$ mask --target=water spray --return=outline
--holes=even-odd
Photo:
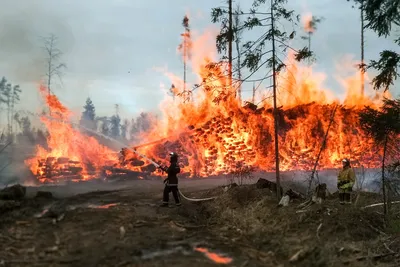
[[[44,117],[50,120],[59,122],[69,124],[73,126],[95,134],[122,146],[126,148],[140,157],[146,160],[156,167],[156,168],[160,168],[162,166],[157,163],[143,154],[134,149],[131,148],[122,142],[119,141],[113,138],[81,125],[73,122],[55,118],[42,114],[37,114],[32,112],[26,111],[22,111],[22,112],[32,116],[35,116]],[[189,201],[196,202],[212,200],[216,198],[217,197],[212,197],[200,199],[195,199],[186,197],[178,188],[178,190],[181,196],[185,199]]]

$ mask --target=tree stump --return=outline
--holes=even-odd
[[[319,184],[315,189],[312,199],[313,202],[320,204],[326,199],[327,193],[327,186],[324,182],[323,184]]]

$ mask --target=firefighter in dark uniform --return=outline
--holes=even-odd
[[[172,192],[176,205],[179,206],[181,205],[180,196],[178,190],[178,181],[177,174],[180,173],[180,168],[178,164],[178,156],[176,153],[172,152],[171,154],[170,152],[170,165],[168,168],[164,167],[160,167],[163,171],[167,173],[167,179],[164,180],[165,186],[163,194],[163,202],[161,206],[164,207],[168,207],[169,199],[169,193]]]

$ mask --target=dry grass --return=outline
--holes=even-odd
[[[223,236],[235,242],[247,242],[268,254],[272,255],[273,261],[296,266],[343,266],[345,261],[352,261],[346,266],[367,266],[365,261],[373,261],[362,258],[358,261],[353,260],[358,257],[388,253],[391,249],[383,245],[391,236],[385,232],[383,220],[376,210],[362,210],[358,207],[340,205],[334,194],[321,205],[315,204],[305,212],[297,213],[299,203],[292,202],[289,207],[278,207],[274,194],[267,189],[257,189],[252,185],[231,188],[227,193],[221,193],[220,197],[214,201],[203,205],[203,213],[207,213],[208,223],[214,225],[215,234]],[[366,205],[374,202],[380,198],[373,194],[362,194],[359,200],[359,205]],[[375,263],[379,266],[385,266],[386,257]],[[298,258],[290,262],[289,259],[298,252]],[[396,248],[395,241],[391,246]]]

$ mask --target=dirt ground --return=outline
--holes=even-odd
[[[162,195],[162,184],[154,181],[138,181],[126,184],[74,185],[60,187],[28,188],[27,197],[21,201],[8,201],[8,205],[2,204],[0,223],[0,266],[182,266],[211,266],[223,264],[233,266],[399,266],[400,238],[395,227],[384,228],[380,207],[361,210],[362,205],[379,202],[379,196],[365,194],[360,197],[357,207],[340,206],[334,195],[320,206],[316,204],[304,210],[298,208],[298,203],[294,202],[288,207],[277,207],[275,197],[266,189],[258,189],[249,185],[233,188],[225,192],[219,185],[227,182],[215,180],[211,182],[195,181],[182,183],[181,190],[190,197],[219,196],[216,200],[205,202],[189,202],[184,199],[182,207],[175,207],[172,200],[169,208],[159,207]],[[54,198],[34,198],[38,190],[54,191]],[[81,188],[80,194],[74,194],[75,188]]]

